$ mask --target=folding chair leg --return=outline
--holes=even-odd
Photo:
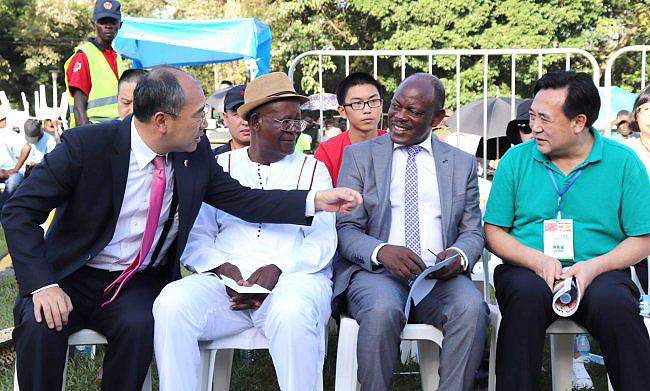
[[[433,391],[437,389],[439,384],[439,375],[438,371],[439,365],[439,347],[434,342],[427,340],[418,340],[417,342],[419,363],[421,376],[422,390],[425,391]]]
[[[575,335],[573,334],[553,334],[550,336],[551,346],[551,357],[552,369],[553,391],[572,391],[572,375],[573,353],[573,343]]]
[[[216,351],[214,366],[213,391],[227,391],[229,390],[234,349],[221,349]]]
[[[19,387],[17,377],[17,364],[15,364],[14,367],[14,386],[13,390],[15,391],[19,391]]]
[[[66,380],[67,376],[67,369],[69,357],[69,353],[70,347],[69,345],[66,350],[66,354],[64,368],[63,372],[62,391],[65,391]]]
[[[488,391],[496,391],[496,355],[497,337],[497,333],[495,329],[493,329],[493,334],[491,338],[490,345],[489,356],[488,387]]]
[[[359,327],[356,320],[350,318],[342,317],[339,329],[339,337],[337,349],[336,378],[335,376],[335,391],[352,391],[358,389],[357,374],[357,339]]]
[[[211,389],[212,381],[211,377],[212,373],[212,369],[214,365],[216,351],[212,350],[204,349],[200,349],[200,366],[198,372],[198,389],[201,391],[210,391]]]

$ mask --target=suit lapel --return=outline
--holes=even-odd
[[[178,193],[179,231],[184,230],[189,230],[194,221],[187,221],[190,215],[189,211],[194,192],[192,167],[188,158],[188,154],[184,153],[170,153],[174,170],[175,189]]]
[[[113,188],[113,205],[115,212],[115,218],[117,218],[122,205],[128,174],[128,169],[130,160],[131,132],[130,133],[132,117],[128,117],[119,123],[113,146],[114,148],[114,153],[111,158],[111,169]]]
[[[375,179],[380,208],[379,213],[381,217],[379,221],[383,222],[380,228],[380,240],[387,240],[391,221],[390,216],[390,189],[392,162],[393,144],[388,134],[376,138],[371,141],[370,148],[371,154],[370,159],[372,160],[375,175]]]
[[[447,233],[449,228],[452,203],[453,183],[453,166],[451,150],[447,148],[439,141],[432,137],[432,148],[436,169],[436,174],[438,185],[438,192],[439,194],[442,218],[442,235],[444,247],[448,247],[447,238]]]

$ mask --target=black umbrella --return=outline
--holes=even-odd
[[[482,137],[484,134],[484,125],[483,121],[484,113],[484,100],[480,99],[469,103],[463,106],[455,113],[444,122],[453,130],[478,135]],[[506,136],[506,129],[508,124],[512,118],[511,102],[511,98],[507,97],[500,97],[496,98],[487,98],[487,138],[490,139],[496,137]],[[517,107],[524,101],[521,99],[515,99],[515,113]],[[458,115],[460,118],[460,125],[457,129],[457,121]]]

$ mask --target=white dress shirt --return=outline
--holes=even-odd
[[[88,262],[88,266],[110,271],[121,271],[127,268],[133,261],[139,252],[145,228],[149,205],[149,201],[154,168],[153,160],[157,154],[146,145],[137,131],[133,120],[131,126],[131,146],[127,181],[122,205],[117,221],[113,237],[108,245],[94,258]],[[144,269],[151,261],[151,257],[156,247],[165,223],[169,214],[173,192],[173,168],[168,154],[165,159],[165,168],[166,182],[161,211],[153,243],[146,257],[143,261],[140,270]],[[178,233],[178,212],[176,212],[174,220],[157,259],[161,260]]]
[[[418,173],[418,205],[420,229],[421,258],[428,266],[436,263],[436,256],[430,252],[437,254],[444,250],[442,235],[442,216],[435,162],[432,151],[431,134],[425,140],[417,144],[423,148],[415,157]],[[381,247],[387,244],[405,246],[404,207],[404,192],[406,165],[408,156],[406,147],[402,145],[393,143],[393,149],[390,185],[391,224],[387,243],[381,244],[374,249],[372,256],[373,263],[378,264],[377,255]]]
[[[189,235],[188,241],[181,260],[186,267],[198,273],[206,272],[227,262],[237,266],[245,279],[262,265],[274,264],[282,270],[283,275],[296,272],[309,273],[322,273],[331,278],[331,260],[336,250],[337,242],[334,213],[322,212],[316,214],[310,227],[288,224],[271,224],[249,223],[204,203]],[[332,187],[330,176],[324,164],[309,156],[299,153],[294,153],[277,162],[265,165],[250,161],[247,148],[243,148],[218,155],[218,163],[243,185],[253,188],[293,190],[297,188],[302,189],[324,190]]]

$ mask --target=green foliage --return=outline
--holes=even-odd
[[[448,49],[577,47],[587,50],[597,58],[602,72],[611,53],[624,46],[650,43],[650,0],[629,1],[618,0],[414,0],[255,0],[122,0],[122,12],[130,16],[187,18],[256,17],[270,25],[273,33],[272,69],[287,71],[293,58],[306,51],[317,49]],[[60,70],[59,87],[63,89],[62,66],[76,44],[93,34],[91,19],[93,0],[70,0],[55,2],[47,0],[0,0],[0,90],[5,90],[15,104],[24,90],[29,97],[40,83],[49,83],[51,70]],[[483,56],[463,57],[461,64],[461,104],[480,97],[483,93]],[[213,90],[215,80],[230,79],[241,83],[247,79],[242,63],[187,67],[189,72],[201,80],[206,91]],[[510,56],[491,56],[489,60],[489,95],[510,95]],[[614,83],[636,90],[640,87],[639,54],[621,56],[614,69]],[[536,56],[517,56],[517,74],[516,96],[528,97],[538,74]],[[439,56],[432,59],[432,71],[441,78],[448,91],[448,103],[456,103],[456,60],[454,56]],[[294,79],[300,81],[297,87],[307,94],[318,91],[318,57],[310,56],[300,61]],[[379,57],[378,76],[390,96],[401,80],[401,59],[397,57]],[[345,59],[327,57],[323,58],[325,90],[331,92],[346,73]],[[406,59],[406,74],[428,70],[428,57]],[[372,58],[349,57],[349,69],[373,72]],[[564,68],[564,56],[544,56],[544,71]],[[572,68],[589,71],[591,65],[584,59],[572,56]]]
[[[274,36],[272,69],[287,70],[292,58],[303,52],[314,49],[383,49],[387,50],[410,49],[449,49],[587,47],[593,36],[594,27],[604,18],[617,16],[602,1],[592,0],[567,1],[563,0],[506,0],[498,2],[487,0],[352,0],[348,2],[329,0],[299,0],[295,1],[276,1],[260,16],[271,25]],[[483,58],[479,56],[463,57],[461,64],[461,103],[483,96]],[[497,89],[502,96],[510,93],[510,56],[494,56],[489,58],[489,94],[495,96]],[[518,96],[529,96],[538,74],[536,56],[517,56],[518,72],[516,90]],[[448,102],[455,102],[456,60],[454,56],[433,57],[432,71],[441,78],[448,92]],[[401,79],[401,58],[380,58],[378,76],[390,95]],[[317,58],[312,56],[302,59],[294,78],[302,82],[300,87],[308,94],[317,90]],[[344,62],[335,60],[326,63],[329,68],[324,74],[326,91],[332,91],[345,72]],[[406,74],[428,70],[428,57],[406,59]],[[350,58],[350,71],[361,70],[372,72],[372,58]],[[544,71],[564,68],[564,56],[546,56],[543,63]],[[573,56],[572,67],[582,70],[590,70],[588,61]],[[620,7],[628,12],[634,6],[618,1]]]

